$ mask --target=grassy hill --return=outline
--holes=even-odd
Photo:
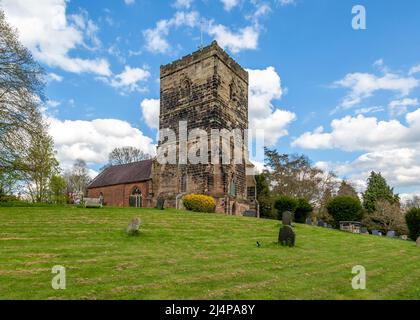
[[[172,210],[158,211],[151,209],[84,209],[69,207],[59,208],[0,208],[0,299],[420,299],[420,250],[414,243],[371,236],[353,235],[338,231],[296,224],[297,244],[295,248],[280,247],[276,243],[280,223],[275,221],[210,214],[199,214]],[[367,290],[353,290],[351,286],[351,268],[356,265],[363,265],[367,270]],[[51,288],[51,268],[55,265],[66,266],[67,278],[67,289],[58,291]],[[143,222],[140,236],[135,237],[127,236],[124,231],[133,216],[140,216]],[[261,248],[256,248],[256,241],[263,243]]]

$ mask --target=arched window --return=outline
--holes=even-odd
[[[187,79],[183,79],[181,85],[181,96],[184,98],[188,98],[191,94],[191,82]]]
[[[233,177],[230,182],[229,187],[229,195],[232,196],[236,196],[237,188],[236,184],[236,180],[235,177]]]
[[[129,199],[129,203],[130,207],[133,207],[138,208],[142,207],[142,193],[140,189],[137,186],[133,188],[133,189]]]
[[[181,177],[180,185],[180,189],[181,193],[183,193],[187,192],[187,175],[185,174],[184,173]]]

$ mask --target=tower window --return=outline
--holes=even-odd
[[[182,97],[189,97],[191,94],[191,84],[189,80],[188,79],[184,79],[181,85],[181,93]]]

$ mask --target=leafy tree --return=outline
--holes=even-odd
[[[91,180],[87,166],[86,162],[81,159],[77,159],[73,165],[72,171],[67,171],[64,176],[67,186],[67,193],[75,193],[79,194],[84,195],[86,194],[87,188]]]
[[[151,159],[151,157],[149,154],[145,153],[141,150],[133,147],[122,147],[120,148],[116,148],[109,154],[108,165],[112,166],[117,165],[125,164],[139,161]]]
[[[379,200],[376,204],[376,210],[372,213],[367,216],[363,222],[370,230],[374,229],[379,230],[385,233],[392,230],[397,232],[400,234],[407,234],[407,226],[401,209],[399,203],[391,203],[385,200]]]
[[[62,204],[66,202],[66,191],[67,185],[66,181],[62,176],[58,175],[53,175],[50,180],[50,186],[49,184],[51,198],[51,202],[54,203],[58,204]]]
[[[305,222],[309,215],[313,212],[313,208],[312,205],[305,199],[301,198],[297,200],[297,206],[294,212],[294,218],[295,222],[300,223],[305,223]]]
[[[6,22],[4,12],[0,10],[0,162],[1,174],[2,174],[22,169],[16,167],[22,162],[22,158],[26,156],[31,144],[31,140],[34,136],[39,134],[39,128],[42,122],[42,118],[39,109],[39,102],[45,99],[43,94],[44,84],[43,78],[44,74],[42,69],[33,59],[29,51],[19,43],[17,31],[9,26]]]
[[[353,186],[349,183],[347,181],[343,180],[340,185],[337,196],[348,196],[359,199],[358,193],[357,192]]]
[[[53,139],[48,135],[46,126],[41,126],[38,133],[32,137],[27,157],[19,162],[19,166],[23,172],[25,181],[26,181],[28,190],[33,202],[44,202],[48,200],[48,195],[50,178],[58,172],[59,168],[59,164],[55,157],[55,154],[53,148]]]
[[[276,216],[273,212],[273,200],[270,194],[269,186],[268,185],[267,180],[264,174],[260,174],[255,176],[256,184],[257,200],[259,204],[259,209],[260,215],[261,217],[270,218],[275,218]]]
[[[294,213],[296,209],[298,206],[298,202],[295,198],[288,196],[283,195],[277,198],[274,204],[274,207],[277,211],[278,215],[278,219],[282,219],[282,214],[287,211]]]
[[[327,206],[328,213],[333,217],[335,223],[335,227],[338,227],[340,221],[362,221],[364,214],[362,206],[359,200],[352,197],[346,196],[337,196],[330,201]]]
[[[409,231],[410,238],[415,241],[420,235],[420,209],[418,208],[413,208],[408,211],[408,212],[405,217],[406,221]]]
[[[394,194],[393,188],[388,185],[384,177],[379,173],[371,172],[370,178],[369,176],[368,181],[368,185],[367,189],[363,195],[363,204],[368,213],[373,213],[376,209],[376,203],[380,200],[384,200],[388,201],[392,204],[395,203],[399,203],[399,196]]]

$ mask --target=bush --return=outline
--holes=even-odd
[[[294,213],[294,221],[298,223],[305,223],[305,222],[309,215],[313,212],[313,208],[309,202],[305,199],[301,198],[297,200],[297,206]]]
[[[1,203],[14,202],[19,201],[19,198],[15,196],[11,195],[0,195],[0,201]]]
[[[282,219],[282,213],[288,211],[294,213],[296,209],[298,206],[298,201],[295,199],[291,197],[287,196],[281,196],[279,197],[278,197],[274,204],[274,207],[277,211],[278,215],[278,219]]]
[[[415,241],[420,235],[420,209],[418,208],[413,208],[408,211],[408,212],[405,217],[405,218],[409,231],[410,238]]]
[[[216,203],[215,202],[214,198],[210,196],[201,195],[197,194],[188,194],[190,195],[186,195],[183,199],[183,203],[186,209],[191,211],[198,212],[205,212],[210,213],[215,212]]]
[[[363,219],[364,213],[363,209],[359,200],[352,197],[346,196],[338,196],[329,201],[327,208],[328,212],[333,218],[335,222],[335,227],[338,227],[340,221],[360,221]]]

